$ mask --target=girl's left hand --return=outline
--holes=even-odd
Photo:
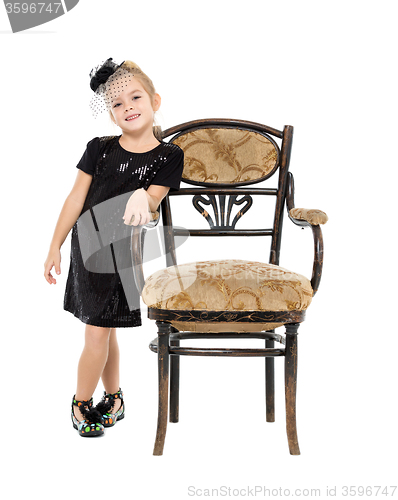
[[[149,209],[149,205],[147,196],[146,191],[142,188],[136,190],[130,198],[126,206],[125,212],[123,218],[125,224],[130,225],[130,222],[134,214],[134,220],[131,224],[132,226],[143,225],[148,224],[151,218]]]

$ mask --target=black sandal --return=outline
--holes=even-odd
[[[123,397],[123,393],[119,387],[119,392],[112,394],[107,394],[104,390],[104,394],[100,402],[96,405],[95,409],[102,415],[104,427],[111,427],[115,425],[117,421],[122,420],[125,415],[125,409]],[[114,405],[117,399],[120,399],[121,403],[119,410],[115,413],[111,413]]]
[[[71,415],[73,426],[78,431],[80,436],[85,437],[94,437],[104,435],[104,427],[101,413],[95,408],[93,408],[93,399],[80,401],[76,400],[74,395],[72,402],[72,406]],[[74,413],[74,406],[78,407],[84,418],[82,421],[78,421]]]

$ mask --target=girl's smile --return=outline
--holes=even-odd
[[[135,115],[129,115],[126,119],[126,121],[130,121],[135,119],[139,117],[141,115],[137,114],[133,114]]]

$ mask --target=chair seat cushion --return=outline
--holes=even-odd
[[[312,299],[313,292],[309,280],[303,276],[278,266],[260,262],[241,260],[211,260],[190,263],[169,267],[156,272],[147,278],[142,293],[142,299],[147,306],[152,308],[170,310],[244,311],[290,311],[307,309]],[[174,326],[179,330],[204,331],[231,331],[231,324],[209,324],[173,322]],[[241,324],[237,330],[234,322],[234,331],[255,331],[272,329],[282,324]]]

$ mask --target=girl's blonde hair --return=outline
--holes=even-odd
[[[145,90],[149,95],[152,103],[153,104],[155,93],[156,93],[154,85],[152,81],[141,69],[137,64],[131,61],[127,60],[121,65],[121,68],[126,70],[132,74],[136,78],[140,81],[143,86]],[[154,135],[157,140],[162,141],[163,137],[161,127],[157,125],[153,125],[153,131]],[[112,115],[110,111],[111,117]]]

